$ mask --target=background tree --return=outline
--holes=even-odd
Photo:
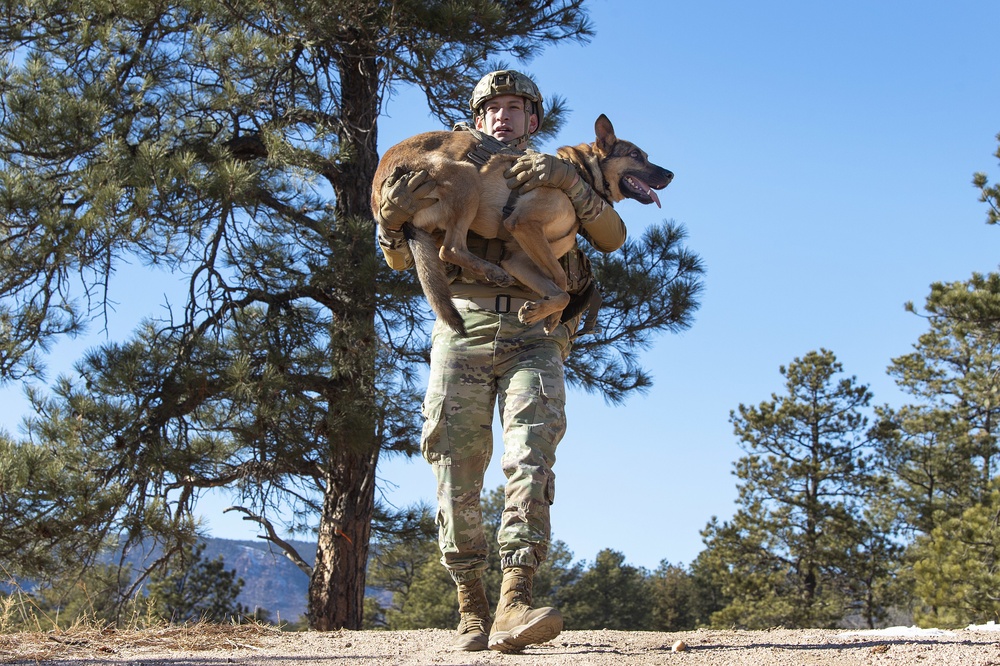
[[[893,359],[888,371],[898,385],[914,402],[897,410],[882,409],[885,461],[897,481],[897,492],[912,529],[925,535],[933,529],[939,517],[956,515],[989,497],[998,462],[997,432],[1000,427],[1000,408],[994,396],[1000,388],[1000,339],[979,316],[991,305],[1000,305],[1000,275],[974,276],[971,281],[933,284],[924,308],[929,330],[920,336],[911,353]]]
[[[780,625],[791,627],[834,627],[856,602],[851,592],[860,576],[868,540],[862,538],[874,528],[862,519],[862,499],[875,485],[870,460],[867,420],[861,411],[869,405],[870,392],[852,377],[836,379],[843,369],[831,351],[811,352],[780,369],[787,393],[753,407],[742,406],[730,417],[746,455],[735,463],[735,473],[740,480],[737,512],[729,523],[710,522],[704,533],[712,573],[730,601],[727,607],[711,616],[714,625],[759,628]]]
[[[40,583],[34,583],[30,592],[22,594],[19,615],[22,622],[21,631],[37,631],[39,627],[67,629],[81,622],[90,622],[104,626],[116,626],[120,618],[120,599],[130,587],[131,581],[130,571],[113,564],[99,562],[82,570],[64,569],[59,575],[48,576]],[[134,617],[144,620],[147,616],[141,602],[133,605]]]
[[[1000,526],[996,523],[1000,504],[1000,490],[994,489],[988,501],[969,507],[958,516],[945,518],[927,535],[919,537],[913,545],[914,585],[916,596],[923,604],[916,609],[915,620],[923,626],[961,627],[995,621],[1000,613],[1000,601],[995,592],[1000,584]]]
[[[11,380],[38,375],[41,352],[59,336],[78,334],[94,317],[107,316],[113,277],[125,261],[165,268],[186,278],[186,293],[159,318],[145,320],[131,339],[94,348],[48,396],[36,395],[27,446],[49,436],[75,448],[91,474],[77,496],[117,488],[99,511],[77,516],[78,524],[102,538],[188,543],[193,539],[192,507],[206,488],[230,488],[237,509],[310,575],[309,619],[316,630],[361,626],[370,534],[393,519],[375,500],[376,467],[383,452],[412,453],[420,428],[414,365],[426,358],[425,315],[412,274],[392,274],[378,259],[368,201],[377,157],[378,117],[397,85],[421,88],[433,113],[445,124],[464,116],[468,92],[493,57],[508,56],[525,63],[552,43],[588,39],[593,33],[581,0],[489,1],[362,0],[210,2],[183,0],[171,4],[7,1],[0,31],[0,220],[0,377]],[[681,247],[683,229],[668,223],[624,248],[633,265],[614,259],[600,265],[608,293],[604,333],[585,342],[569,362],[569,379],[618,400],[649,383],[635,356],[656,331],[684,328],[697,305],[701,264]],[[319,546],[311,566],[278,532],[314,533]],[[555,132],[563,103],[554,97],[545,132]]]
[[[693,618],[697,627],[710,626],[712,615],[726,607],[731,602],[731,597],[726,596],[718,577],[713,572],[715,567],[712,559],[713,553],[711,549],[707,549],[700,552],[688,568],[691,583],[696,591],[690,610],[685,613],[680,613],[681,616],[688,615]]]
[[[976,275],[966,282],[932,284],[923,312],[929,326],[909,354],[893,359],[888,372],[913,402],[898,409],[881,409],[880,437],[882,458],[894,481],[893,494],[911,540],[906,554],[912,573],[908,580],[916,596],[919,622],[954,626],[988,617],[994,608],[994,551],[997,538],[992,522],[996,513],[996,482],[1000,451],[997,444],[1000,410],[995,397],[1000,388],[1000,339],[995,328],[1000,307],[1000,275]]]
[[[82,451],[69,436],[41,440],[37,443],[19,443],[0,431],[0,561],[5,575],[17,579],[31,579],[43,583],[47,580],[78,575],[80,566],[92,562],[104,544],[104,533],[80,528],[90,523],[95,515],[107,516],[120,503],[123,490],[116,486],[105,486],[97,482]]]
[[[161,618],[172,623],[189,623],[202,621],[223,622],[241,621],[251,614],[237,599],[244,585],[244,581],[237,577],[235,570],[226,570],[222,555],[208,562],[202,556],[206,544],[202,541],[186,549],[173,568],[156,572],[150,577],[147,590],[152,611]]]
[[[652,599],[647,581],[647,573],[644,569],[626,564],[624,554],[606,548],[598,553],[593,563],[565,593],[560,607],[567,625],[575,629],[599,629],[644,630],[650,628],[652,612]]]
[[[446,616],[449,622],[454,611],[454,584],[440,562],[440,553],[437,543],[437,530],[432,509],[422,506],[415,520],[416,529],[405,537],[399,532],[389,533],[375,540],[368,578],[369,586],[379,591],[378,596],[370,598],[378,606],[373,615],[369,626],[391,629],[405,629],[448,626],[441,617]],[[391,596],[391,602],[384,606],[377,601],[385,595]]]
[[[987,216],[987,223],[992,224],[997,224],[1000,220],[1000,186],[990,184],[986,174],[982,172],[976,172],[973,177],[973,184],[981,191],[980,201],[989,204],[989,209]],[[993,154],[1000,160],[1000,148]],[[995,138],[1000,142],[1000,134]]]
[[[657,631],[673,632],[693,629],[708,623],[710,613],[719,609],[713,608],[709,612],[705,612],[703,592],[696,577],[683,566],[675,565],[663,560],[655,571],[648,576],[647,583],[651,601],[650,623],[646,629]]]

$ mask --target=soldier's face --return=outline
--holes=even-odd
[[[527,133],[533,133],[537,128],[538,120],[535,114],[526,115],[525,108],[528,100],[516,95],[506,94],[492,98],[484,104],[482,113],[476,119],[476,128],[502,141],[510,141],[518,138]]]

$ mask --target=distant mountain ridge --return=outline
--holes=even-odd
[[[203,558],[210,561],[222,555],[226,570],[235,570],[237,576],[245,582],[237,601],[252,611],[259,608],[268,610],[271,622],[294,622],[306,613],[309,577],[286,557],[278,547],[262,540],[235,540],[207,538]],[[301,557],[311,565],[315,561],[316,543],[290,541]]]
[[[306,613],[309,577],[286,557],[278,547],[263,540],[230,540],[209,537],[201,540],[206,544],[201,556],[204,561],[212,561],[221,555],[226,571],[235,570],[237,577],[243,580],[244,584],[237,601],[251,611],[262,609],[268,611],[270,622],[295,622]],[[143,569],[158,556],[158,548],[149,553],[141,546],[127,553],[124,560],[136,570]],[[289,541],[305,561],[312,565],[315,560],[316,544],[302,541]]]

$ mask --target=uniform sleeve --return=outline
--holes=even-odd
[[[581,233],[594,248],[604,253],[608,253],[619,249],[625,242],[627,235],[626,227],[618,214],[612,206],[606,204],[602,211],[591,221],[581,223]]]
[[[389,267],[395,270],[399,271],[408,269],[414,266],[414,260],[408,244],[400,231],[398,238],[395,234],[386,232],[381,225],[378,225],[378,244],[384,256],[386,262]]]

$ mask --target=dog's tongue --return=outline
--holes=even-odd
[[[651,188],[649,188],[647,194],[651,197],[658,208],[662,208],[659,198],[656,192]]]
[[[656,192],[643,181],[633,176],[629,176],[638,189],[642,191],[651,198],[658,208],[662,208],[659,198]]]

